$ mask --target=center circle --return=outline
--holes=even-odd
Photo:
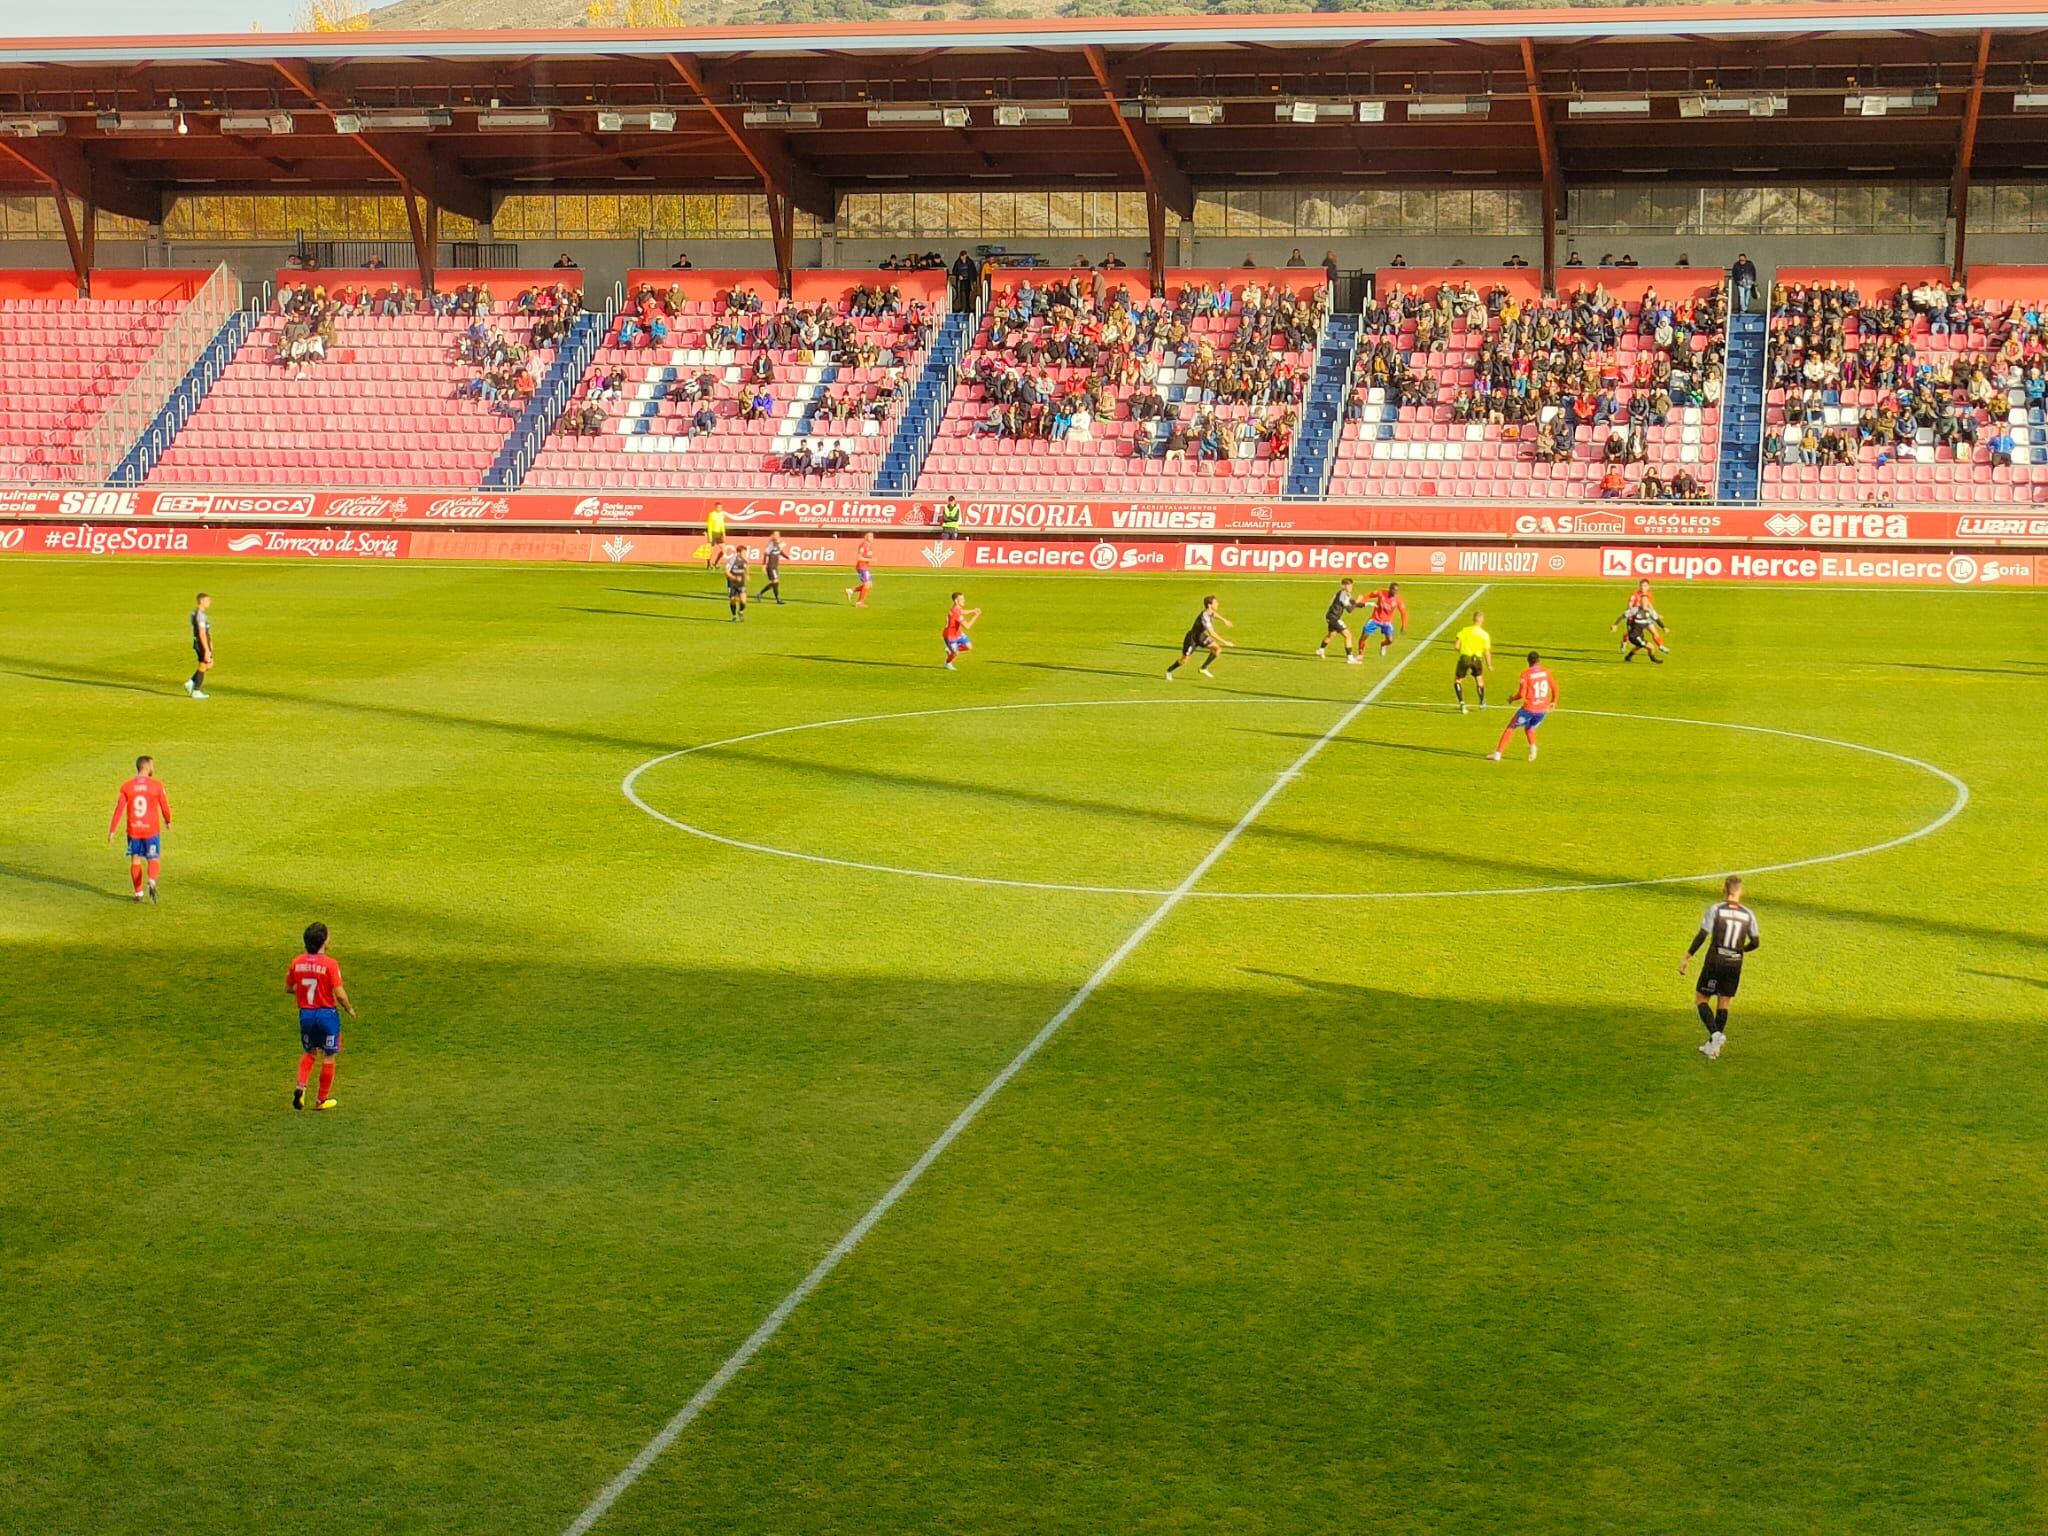
[[[1013,715],[1047,711],[1292,709],[1335,706],[1340,702],[1259,696],[1177,696],[1173,698],[1076,700],[957,706],[890,712],[798,723],[706,742],[653,757],[628,772],[620,788],[629,802],[649,817],[694,837],[732,849],[811,864],[903,878],[984,887],[1116,896],[1164,898],[1174,893],[1171,885],[1031,879],[929,868],[861,857],[844,857],[730,835],[671,814],[650,803],[641,791],[642,778],[666,765],[703,755],[743,752],[755,744],[798,735],[949,717]],[[1939,781],[1951,791],[1948,805],[1931,818],[1903,833],[1845,849],[1739,866],[1615,879],[1560,879],[1474,884],[1442,889],[1349,890],[1197,889],[1186,893],[1186,900],[1343,901],[1434,900],[1599,891],[1698,883],[1737,873],[1748,876],[1839,862],[1884,852],[1933,835],[1961,813],[1970,799],[1967,784],[1944,769],[1908,755],[1856,742],[1770,726],[1616,711],[1571,708],[1558,717],[1632,722],[1661,728],[1736,733],[1881,760]],[[1412,710],[1444,713],[1448,706],[1392,700],[1370,706],[1360,723],[1378,710]],[[1340,735],[1327,744],[1334,750],[1346,742]],[[1467,753],[1423,747],[1463,758]]]

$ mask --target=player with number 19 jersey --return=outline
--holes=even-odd
[[[1559,700],[1559,691],[1554,676],[1542,665],[1539,653],[1532,651],[1528,653],[1528,665],[1522,673],[1510,701],[1518,707],[1501,735],[1495,749],[1488,757],[1499,762],[1514,732],[1521,729],[1528,743],[1528,758],[1532,761],[1538,757],[1536,733]]]

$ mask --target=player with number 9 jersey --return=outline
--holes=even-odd
[[[163,784],[154,775],[153,758],[145,754],[135,759],[136,774],[120,786],[108,833],[109,843],[124,828],[134,901],[157,900],[157,883],[161,870],[161,836],[172,820]]]

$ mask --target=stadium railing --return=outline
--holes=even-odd
[[[131,289],[135,297],[184,298],[185,302],[168,323],[155,351],[77,440],[81,455],[76,478],[93,483],[106,483],[156,421],[167,400],[241,304],[241,286],[223,263],[202,277],[197,273],[94,274],[95,297],[108,298]]]

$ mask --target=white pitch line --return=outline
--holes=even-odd
[[[1196,890],[1187,899],[1202,901],[1413,901],[1597,892],[1712,882],[1731,874],[1751,876],[1826,865],[1887,852],[1940,832],[1968,807],[1971,793],[1965,781],[1931,762],[1868,744],[1764,725],[1574,707],[1571,715],[1723,730],[1788,739],[1872,756],[1910,767],[1945,782],[1955,792],[1948,808],[1921,826],[1882,841],[1833,852],[1765,864],[1678,875],[1517,886],[1422,890],[1308,892]],[[1168,889],[1042,881],[921,869],[824,855],[731,837],[678,819],[653,807],[637,793],[636,782],[646,771],[679,758],[773,736],[879,721],[1008,710],[1176,705],[1299,704],[1304,701],[1273,697],[1195,698],[1037,702],[953,707],[799,723],[670,752],[640,765],[627,775],[621,787],[629,801],[648,815],[679,831],[738,850],[871,873],[979,886],[1100,895],[1165,897]],[[1447,712],[1454,706],[1411,701],[1377,703],[1380,708]]]
[[[1120,887],[1081,883],[1039,881],[926,870],[786,849],[720,834],[669,815],[648,803],[638,792],[637,783],[644,774],[671,761],[777,736],[844,726],[963,714],[1082,708],[1278,705],[1304,708],[1321,701],[1272,697],[1227,697],[1178,696],[1107,700],[1047,701],[947,707],[805,722],[761,730],[663,754],[637,766],[623,779],[622,792],[637,809],[672,828],[736,850],[873,873],[973,885],[1080,894],[1164,897],[1171,891],[1160,887]]]
[[[1488,589],[1483,584],[1455,606],[1421,642],[1407,651],[1377,682],[1268,786],[1237,822],[1097,968],[1057,1012],[946,1126],[923,1153],[830,1249],[711,1376],[565,1529],[564,1536],[584,1536],[779,1332],[791,1315],[837,1268],[989,1104],[1183,901],[1284,789]]]

